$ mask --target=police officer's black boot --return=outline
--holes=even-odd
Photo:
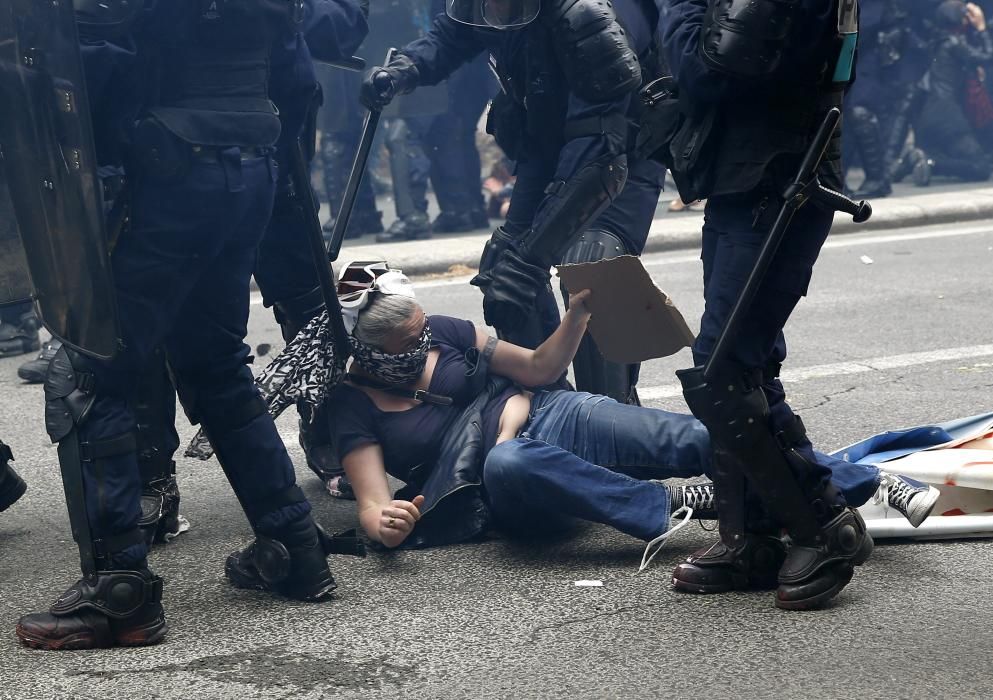
[[[865,179],[858,189],[851,194],[856,199],[885,197],[892,193],[892,189],[890,184],[878,119],[875,115],[863,107],[856,106],[850,112],[850,128],[859,148]]]
[[[676,590],[693,593],[713,594],[739,590],[772,590],[778,586],[778,573],[786,557],[787,549],[776,527],[761,521],[752,504],[746,502],[744,471],[734,456],[719,449],[715,449],[712,472],[721,540],[692,554],[674,570],[672,584]]]
[[[800,418],[774,435],[761,370],[746,371],[730,364],[705,378],[703,366],[677,372],[685,398],[694,415],[708,428],[715,450],[715,482],[721,521],[728,520],[721,528],[722,546],[715,548],[710,557],[701,555],[674,571],[674,584],[682,590],[707,593],[723,589],[679,585],[693,583],[702,563],[717,562],[709,568],[730,573],[725,579],[738,587],[766,582],[768,555],[754,556],[755,546],[771,545],[771,541],[748,538],[741,499],[726,497],[743,489],[744,478],[757,495],[770,519],[785,528],[790,537],[789,548],[777,575],[776,607],[791,609],[809,609],[822,606],[850,582],[855,567],[867,561],[874,545],[859,514],[845,505],[833,485],[815,479],[816,470],[804,454],[810,447]],[[735,457],[728,461],[724,453]]]
[[[376,236],[376,242],[397,242],[427,239],[431,238],[431,227],[430,220],[426,213],[415,211],[401,218],[397,218],[385,232]]]
[[[0,441],[0,512],[7,509],[23,496],[27,488],[26,483],[9,464],[14,458],[9,446]]]
[[[30,309],[16,314],[9,311],[0,315],[0,358],[11,357],[38,351],[41,345],[39,336],[40,322],[34,312]]]
[[[21,643],[31,648],[51,650],[72,650],[115,647],[148,646],[163,640],[168,628],[161,604],[162,580],[151,572],[143,561],[137,568],[124,570],[103,570],[81,579],[58,598],[48,612],[28,614],[20,618],[15,631]]]
[[[33,648],[52,650],[101,648],[116,646],[143,646],[157,643],[166,635],[167,627],[161,603],[162,581],[147,568],[144,537],[138,528],[96,536],[88,505],[100,512],[105,502],[103,496],[87,504],[85,483],[89,474],[91,493],[107,496],[122,484],[121,479],[109,477],[126,470],[133,458],[136,438],[129,432],[104,439],[95,439],[80,434],[80,428],[88,419],[97,396],[93,377],[84,359],[64,346],[53,360],[46,381],[46,427],[52,440],[59,443],[58,453],[71,529],[79,549],[82,578],[61,595],[46,612],[25,615],[17,622],[16,633],[22,643]],[[98,515],[98,523],[108,519]]]
[[[327,556],[334,551],[330,544],[331,539],[316,524],[311,516],[307,514],[264,536],[260,535],[246,547],[229,555],[225,567],[225,573],[231,584],[238,588],[271,591],[292,599],[315,602],[329,599],[337,584],[328,565]]]

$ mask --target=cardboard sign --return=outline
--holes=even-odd
[[[665,293],[655,285],[640,259],[634,256],[626,255],[596,262],[564,265],[557,267],[558,275],[567,290],[573,294],[586,289],[593,291],[588,305],[592,313],[588,328],[604,358],[612,362],[624,364],[635,363],[671,355],[692,344],[694,337],[682,315]]]

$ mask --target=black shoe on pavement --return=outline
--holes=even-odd
[[[48,612],[28,614],[19,619],[15,632],[22,644],[31,648],[47,650],[74,650],[99,648],[147,646],[161,642],[168,629],[161,604],[162,580],[146,568],[136,570],[104,571],[92,579],[82,579],[60,596]]]
[[[707,548],[696,551],[674,569],[672,580],[673,588],[678,591],[701,594],[713,594],[741,590],[771,590],[777,588],[779,571],[786,558],[786,546],[778,536],[745,534],[739,547],[731,548],[720,540]]]
[[[39,335],[40,322],[34,312],[29,312],[22,315],[16,324],[9,323],[0,323],[0,358],[13,357],[38,351],[41,345]]]
[[[353,212],[344,239],[356,239],[368,234],[376,234],[384,232],[381,213],[377,211],[370,212]],[[322,227],[325,239],[329,239],[334,229],[335,220],[333,216]]]
[[[854,573],[854,567],[863,564],[871,555],[874,545],[860,514],[852,508],[843,508],[831,521],[822,527],[815,542],[792,542],[778,577],[779,584],[775,598],[776,607],[791,610],[804,610],[820,608],[839,593],[850,581]]]
[[[333,537],[326,535],[309,514],[288,524],[271,537],[261,535],[245,548],[228,555],[225,567],[226,578],[237,588],[270,591],[297,600],[317,602],[329,599],[337,584],[328,566],[327,557],[333,553],[365,556],[365,549],[353,532]]]
[[[859,187],[851,193],[851,198],[858,200],[861,199],[868,199],[883,198],[889,196],[892,192],[892,188],[889,181],[883,179],[875,180],[866,179]]]
[[[37,384],[44,383],[47,376],[49,364],[63,344],[57,339],[53,338],[42,345],[40,354],[34,359],[27,361],[18,368],[17,373],[19,378],[30,384]]]
[[[474,222],[472,213],[469,211],[442,211],[434,221],[432,225],[433,231],[437,233],[455,233],[472,231],[479,227]],[[488,218],[486,226],[488,229]]]
[[[387,231],[376,236],[376,242],[396,242],[425,239],[431,238],[431,225],[428,216],[421,212],[416,212],[405,217],[396,219]]]

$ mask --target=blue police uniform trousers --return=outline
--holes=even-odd
[[[783,328],[801,297],[806,294],[815,261],[830,231],[834,214],[814,204],[808,204],[797,212],[733,344],[731,359],[747,369],[765,368],[771,363],[783,363],[787,352]],[[705,364],[756,261],[767,227],[752,227],[759,197],[752,195],[711,196],[706,205],[702,241],[705,307],[698,335],[692,349],[696,366]],[[768,378],[762,386],[770,407],[770,427],[775,434],[792,424],[794,414],[786,401],[783,386],[777,378]],[[799,449],[812,465],[810,474],[797,475],[799,479],[810,479],[815,483],[826,484],[832,474],[823,455],[816,454],[807,440]]]
[[[105,440],[133,430],[136,424],[129,403],[136,377],[157,345],[165,346],[184,407],[195,406],[218,454],[225,455],[225,472],[255,528],[264,534],[309,511],[309,502],[298,503],[268,512],[264,505],[266,496],[295,484],[294,468],[270,416],[266,412],[241,425],[224,425],[225,415],[258,399],[258,392],[248,365],[250,349],[244,342],[249,314],[250,279],[256,262],[256,250],[271,212],[277,170],[272,156],[243,155],[238,148],[229,148],[210,156],[195,156],[185,177],[179,182],[159,182],[139,175],[133,195],[132,226],[120,239],[112,258],[124,349],[111,363],[86,360],[94,376],[97,398],[80,428],[81,441]],[[135,529],[139,518],[141,481],[134,453],[82,464],[87,511],[94,538],[112,537]],[[144,543],[115,554],[111,566],[125,567],[137,565],[146,554]]]

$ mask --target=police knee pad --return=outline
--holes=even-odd
[[[566,251],[562,256],[561,264],[570,264],[612,259],[623,255],[630,254],[620,237],[610,232],[596,229],[588,229],[582,233]]]
[[[84,363],[80,355],[63,344],[50,363],[44,386],[46,406],[45,411],[46,429],[53,443],[59,442],[85,421],[96,398],[96,379],[93,373],[86,371]]]

